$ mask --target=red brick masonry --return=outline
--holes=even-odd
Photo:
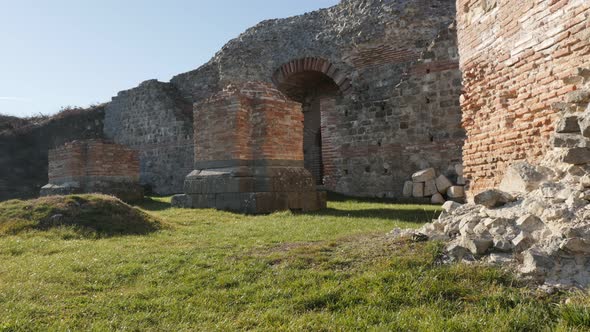
[[[577,68],[590,66],[590,0],[457,0],[460,63],[464,80],[464,93],[462,97],[463,125],[468,133],[463,155],[466,177],[471,178],[470,195],[498,185],[507,166],[518,160],[540,161],[548,149],[548,142],[555,125],[556,115],[554,104],[565,100],[566,94],[577,89],[579,82],[561,81],[576,72]]]

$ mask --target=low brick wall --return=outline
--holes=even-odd
[[[48,172],[49,184],[41,189],[41,195],[80,193],[99,193],[110,194],[129,201],[137,200],[143,198],[143,190],[139,185],[140,169],[138,152],[119,145],[101,140],[86,140],[84,141],[74,141],[49,151],[49,163]]]

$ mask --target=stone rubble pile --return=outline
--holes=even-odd
[[[446,255],[449,261],[473,262],[478,261],[510,267],[523,278],[552,287],[586,287],[590,285],[590,105],[590,72],[586,72],[585,81],[589,83],[586,89],[578,90],[569,95],[565,104],[559,105],[562,115],[551,141],[553,148],[545,157],[541,165],[532,165],[526,162],[518,162],[509,167],[498,189],[485,191],[475,196],[472,203],[462,205],[455,202],[446,202],[443,206],[444,211],[437,220],[421,228],[418,232],[396,229],[390,234],[395,237],[411,235],[414,239],[447,240]]]
[[[425,169],[415,173],[412,176],[412,181],[406,181],[403,190],[403,196],[407,198],[430,198],[432,204],[443,204],[446,199],[459,202],[463,202],[465,198],[465,191],[464,189],[465,181],[463,177],[463,166],[459,164],[454,166],[452,171],[457,174],[457,184],[454,184],[448,177],[443,174],[437,175],[434,168]]]

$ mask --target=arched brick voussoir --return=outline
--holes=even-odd
[[[347,74],[339,69],[329,61],[323,58],[315,57],[306,57],[304,58],[296,59],[282,65],[275,71],[272,78],[273,82],[276,86],[279,86],[287,81],[294,74],[305,72],[320,72],[331,78],[339,88],[340,91],[344,96],[352,91],[351,87],[352,87],[351,81]]]

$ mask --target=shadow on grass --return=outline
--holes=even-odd
[[[172,208],[172,206],[170,202],[165,202],[157,200],[155,200],[151,197],[146,197],[144,200],[136,204],[140,208],[145,210],[154,212],[167,210]]]
[[[320,211],[309,213],[311,215],[336,217],[347,218],[372,219],[379,219],[412,223],[427,223],[437,218],[440,213],[441,212],[418,209],[380,209],[382,208],[374,209],[342,210],[338,209],[328,208]]]

